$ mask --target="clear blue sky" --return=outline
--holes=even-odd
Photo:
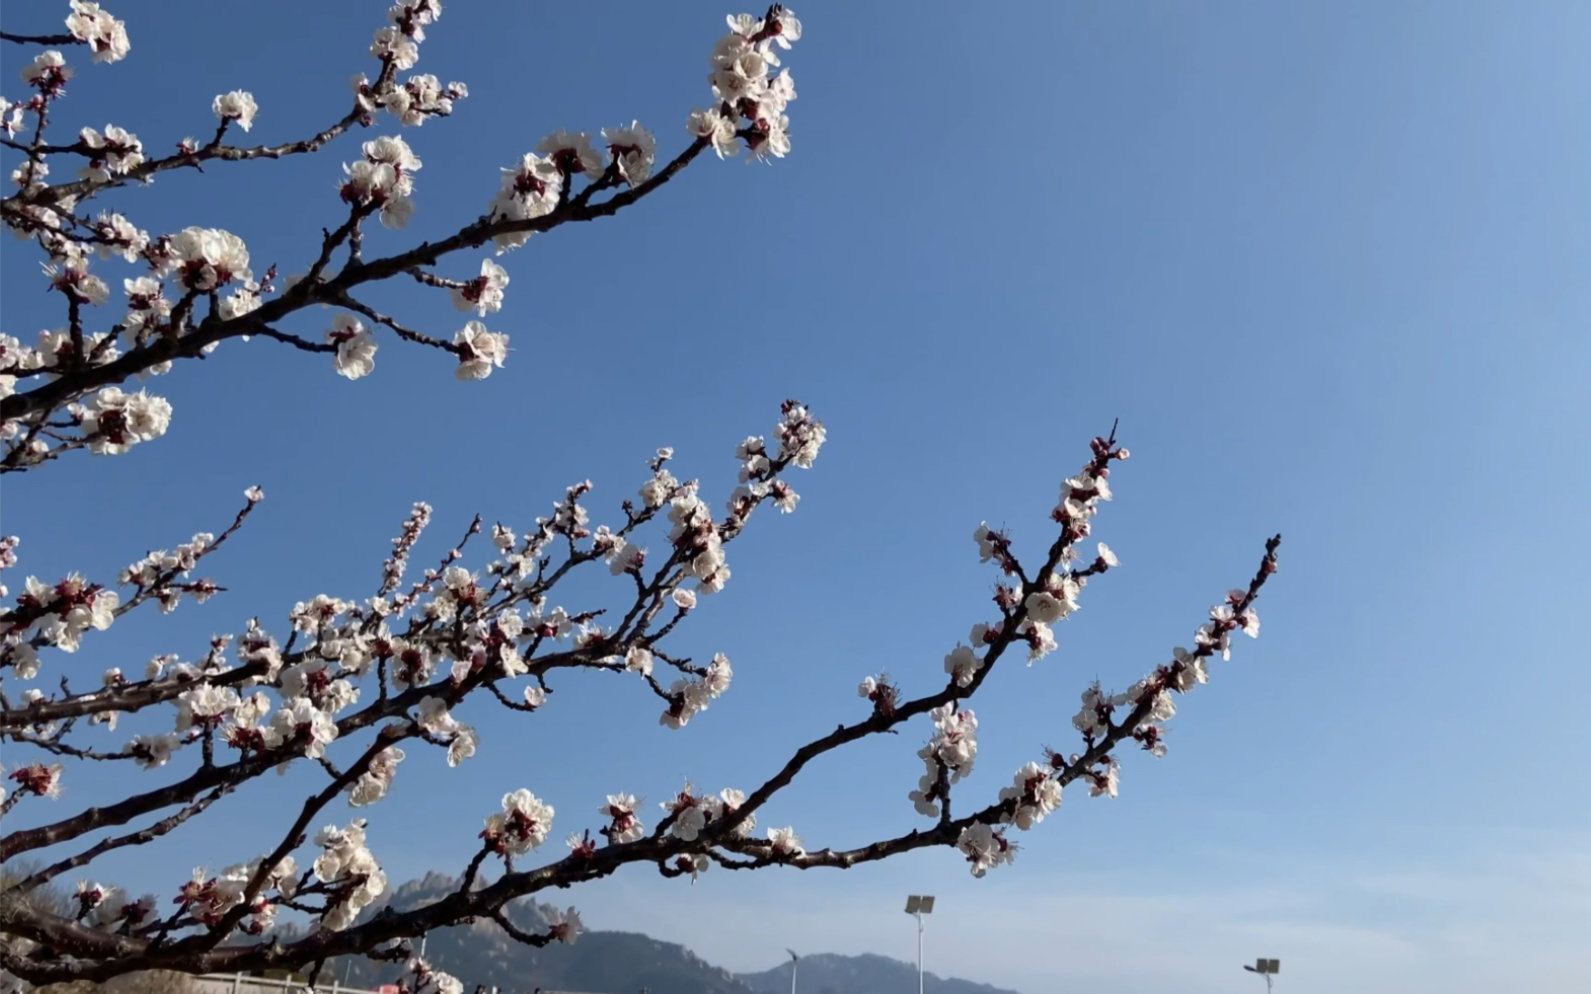
[[[986,611],[990,581],[969,536],[980,520],[1007,524],[1025,551],[1046,543],[1055,487],[1115,417],[1133,454],[1098,525],[1125,565],[1094,585],[1048,660],[1001,674],[978,700],[982,754],[963,796],[991,797],[1044,744],[1067,748],[1078,692],[1094,677],[1122,687],[1186,640],[1208,605],[1251,573],[1268,533],[1283,531],[1282,573],[1260,604],[1265,630],[1181,705],[1165,760],[1128,754],[1117,801],[1069,794],[1059,814],[1025,837],[1017,863],[976,882],[946,850],[850,872],[708,874],[694,887],[638,869],[573,898],[594,927],[646,930],[738,970],[770,967],[783,950],[914,954],[905,893],[937,892],[928,967],[1039,994],[1104,979],[1121,992],[1253,990],[1241,962],[1280,956],[1287,991],[1553,990],[1591,973],[1591,807],[1578,706],[1587,593],[1591,322],[1591,7],[1573,3],[1225,3],[807,4],[795,52],[794,155],[771,168],[702,160],[658,196],[612,220],[539,238],[506,259],[514,283],[492,326],[515,336],[509,366],[484,383],[456,384],[445,357],[384,343],[374,376],[349,384],[324,361],[256,339],[157,381],[176,407],[170,435],[118,459],[78,458],[4,483],[4,529],[24,536],[22,572],[107,575],[145,552],[224,525],[250,483],[268,493],[253,524],[210,568],[232,590],[203,608],[127,622],[46,677],[201,650],[207,637],[321,592],[364,597],[410,501],[436,505],[435,551],[476,513],[521,526],[586,476],[609,512],[641,482],[649,452],[666,443],[718,499],[732,483],[734,442],[770,427],[780,399],[799,396],[827,420],[831,436],[794,517],[762,520],[733,550],[734,581],[700,611],[680,647],[734,659],[735,687],[682,734],[657,727],[654,701],[631,682],[572,680],[529,721],[479,708],[483,752],[456,772],[434,750],[412,749],[390,800],[372,810],[371,844],[394,879],[459,866],[501,793],[525,785],[558,807],[557,837],[587,825],[608,790],[666,798],[686,775],[709,787],[757,784],[794,745],[859,712],[855,682],[884,667],[914,692],[941,681],[941,657]],[[650,5],[451,3],[417,68],[471,86],[454,119],[403,132],[424,160],[410,232],[373,234],[373,252],[448,231],[482,212],[503,167],[548,131],[642,120],[677,150],[725,9],[680,0]],[[60,113],[71,128],[116,122],[157,148],[211,130],[214,93],[250,89],[262,107],[251,138],[296,139],[340,113],[384,4],[115,2],[134,43],[124,64],[84,67]],[[301,271],[335,201],[346,141],[320,156],[173,175],[116,202],[151,232],[197,223],[238,232],[258,263]],[[762,822],[796,824],[812,847],[850,845],[918,824],[909,802],[923,726],[818,765]],[[176,842],[115,865],[117,882],[168,892],[191,865],[252,857],[279,820],[234,800]],[[5,331],[25,338],[61,322],[26,245],[4,240]],[[417,325],[447,335],[462,323],[444,299],[402,286],[383,298]],[[8,30],[57,30],[65,3],[8,6]],[[114,781],[101,769],[71,779],[59,813],[90,803]],[[17,50],[6,49],[3,93],[19,94]],[[265,788],[296,807],[295,776]]]

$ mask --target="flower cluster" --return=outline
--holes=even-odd
[[[213,291],[235,280],[246,283],[253,279],[248,250],[242,239],[224,230],[189,227],[150,246],[148,251],[158,276],[174,275],[184,289],[203,292]]]
[[[378,100],[404,126],[419,126],[432,117],[445,117],[452,113],[454,103],[468,97],[468,87],[460,82],[449,82],[444,86],[436,76],[430,74],[412,75],[403,86],[396,86]],[[369,80],[361,73],[353,79],[355,92],[363,96],[369,94]],[[373,109],[374,104],[366,96],[367,109]]]
[[[94,62],[112,63],[124,58],[131,48],[124,23],[100,8],[99,3],[86,0],[71,0],[71,13],[66,19],[67,31],[77,40],[88,45]]]
[[[632,795],[621,793],[613,795],[608,795],[606,803],[597,809],[597,813],[610,820],[610,824],[601,830],[611,844],[619,844],[637,841],[642,838],[646,828],[637,813],[640,802]]]
[[[119,929],[124,924],[129,929],[138,927],[149,921],[157,906],[157,899],[152,893],[133,900],[119,887],[105,885],[81,879],[75,887],[74,897],[78,905],[78,919],[97,929],[108,931]]]
[[[789,120],[784,110],[796,96],[793,81],[787,69],[771,74],[781,64],[774,48],[787,50],[801,35],[801,24],[789,10],[775,4],[762,19],[749,14],[727,17],[729,32],[716,43],[711,54],[709,79],[715,100],[714,107],[692,111],[687,126],[691,135],[710,142],[721,158],[738,154],[740,139],[745,138],[751,160],[785,156],[790,150]]]
[[[180,544],[171,550],[154,550],[122,570],[118,577],[118,584],[138,587],[140,592],[147,592],[158,599],[164,614],[176,609],[184,592],[190,594],[196,602],[203,603],[218,589],[210,580],[187,584],[173,584],[175,579],[189,575],[201,558],[214,548],[216,536],[205,531],[194,535],[189,542]]]
[[[501,170],[500,189],[488,206],[488,212],[494,221],[520,222],[547,216],[559,206],[565,187],[565,177],[553,160],[534,153],[526,153],[514,167]],[[526,244],[531,235],[529,231],[498,232],[493,238],[499,254]]]
[[[355,807],[367,806],[384,798],[390,789],[395,778],[398,764],[406,757],[404,751],[394,746],[383,749],[371,760],[366,770],[355,782],[350,789],[349,805]]]
[[[6,659],[25,680],[37,674],[37,656],[32,650],[39,645],[48,645],[69,653],[78,651],[83,633],[90,629],[102,631],[110,627],[117,615],[120,599],[118,592],[86,581],[74,572],[51,586],[29,575],[15,608],[0,611],[0,635],[5,638]],[[31,629],[35,634],[31,640],[27,634]]]
[[[328,825],[316,835],[315,844],[323,850],[312,866],[316,878],[328,887],[328,907],[321,920],[323,926],[336,932],[351,926],[361,911],[386,890],[387,878],[365,844],[365,820],[357,819],[343,829]]]
[[[919,813],[929,817],[937,817],[940,812],[939,804],[947,799],[947,788],[972,772],[977,752],[977,719],[972,711],[958,711],[952,702],[928,712],[935,725],[936,735],[917,753],[926,765],[918,787],[908,795]]]
[[[1012,785],[1001,790],[998,798],[1011,806],[1004,819],[1023,830],[1028,830],[1061,805],[1062,786],[1053,779],[1051,770],[1037,763],[1030,762],[1016,772]]]
[[[446,744],[448,748],[447,759],[449,766],[455,767],[475,753],[479,739],[474,728],[453,718],[444,701],[434,696],[429,696],[421,700],[418,710],[417,725],[432,739]],[[413,666],[420,666],[420,672],[407,674],[407,679],[419,684],[429,680],[429,666],[423,649],[412,648],[398,654],[410,657],[401,661]]]
[[[78,174],[83,178],[101,182],[109,182],[113,176],[124,176],[144,162],[143,145],[136,136],[122,128],[107,124],[103,134],[91,127],[84,127],[80,133],[80,140],[85,150],[90,153],[90,163]]]
[[[728,658],[721,653],[715,655],[711,663],[701,675],[678,679],[673,682],[668,693],[669,705],[660,716],[660,723],[672,729],[683,728],[696,713],[706,710],[710,702],[718,698],[728,687],[732,678],[732,670]]]
[[[215,877],[210,877],[205,867],[196,868],[191,877],[179,890],[176,901],[180,909],[202,924],[214,925],[247,901],[250,920],[242,926],[244,931],[257,935],[269,929],[274,922],[278,904],[267,897],[264,891],[275,890],[283,899],[291,899],[297,891],[298,871],[295,859],[289,856],[280,860],[264,878],[254,897],[248,898],[249,885],[263,865],[263,858],[257,858],[249,863],[230,866]]]
[[[21,78],[25,83],[38,89],[41,97],[51,99],[63,95],[66,82],[74,75],[74,71],[65,64],[65,59],[59,51],[48,50],[35,57],[32,63],[23,67],[20,73]]]
[[[436,0],[401,0],[388,11],[388,25],[377,30],[370,50],[372,55],[399,70],[408,70],[418,62],[418,45],[425,40],[425,28],[441,17],[441,4]]]
[[[362,144],[363,158],[351,164],[343,164],[345,178],[339,182],[339,193],[342,200],[368,213],[379,210],[381,224],[388,228],[404,228],[415,210],[413,199],[413,174],[422,168],[422,163],[400,136],[384,136]]]
[[[684,842],[693,842],[712,825],[736,813],[745,800],[746,794],[738,789],[726,788],[717,795],[695,794],[692,784],[686,783],[684,789],[672,799],[660,803],[671,820],[668,829],[670,835]],[[755,827],[755,816],[751,814],[734,827],[733,833],[736,838],[745,838]]]
[[[509,856],[523,855],[544,843],[551,829],[554,809],[540,800],[528,790],[523,788],[504,795],[501,803],[503,811],[489,816],[481,836],[492,851],[500,855]]]
[[[1003,830],[982,822],[976,822],[962,830],[957,841],[957,848],[971,865],[972,875],[981,879],[992,868],[1013,862],[1017,846],[1005,838]]]

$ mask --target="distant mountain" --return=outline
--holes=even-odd
[[[461,979],[468,994],[479,984],[496,985],[502,994],[528,994],[534,990],[591,992],[601,994],[693,994],[787,994],[790,989],[790,963],[759,973],[736,975],[707,962],[685,947],[634,933],[595,931],[581,934],[574,946],[557,943],[538,949],[516,942],[489,920],[471,924],[433,931],[426,937],[425,956],[432,965]],[[846,956],[823,954],[801,958],[797,994],[916,994],[916,965],[877,955]],[[367,915],[388,904],[402,912],[433,903],[458,889],[457,879],[434,872],[404,884],[370,906]],[[368,988],[396,981],[403,973],[403,966],[351,958],[329,962],[320,980]],[[1017,994],[988,985],[926,973],[923,994]],[[505,916],[516,926],[532,933],[545,930],[547,907],[525,898],[505,906]],[[289,925],[282,930],[284,940],[294,931]]]
[[[548,990],[635,994],[645,987],[650,994],[754,994],[753,990],[728,971],[708,963],[681,945],[658,941],[642,934],[598,931],[583,933],[574,945],[554,944],[538,949],[516,942],[489,920],[433,931],[426,938],[425,957],[435,967],[461,978],[468,994],[479,984],[497,985],[503,994],[520,994],[540,987]],[[366,988],[395,981],[403,972],[400,965],[351,959],[328,962],[324,978]],[[422,879],[404,884],[373,909],[389,903],[400,912],[435,902],[458,887],[456,879],[432,872]],[[543,906],[524,898],[505,907],[505,916],[518,928],[534,932],[545,928]]]
[[[916,994],[918,981],[916,965],[875,954],[844,956],[833,954],[816,954],[801,957],[797,974],[797,994]],[[955,978],[942,978],[926,971],[923,980],[924,994],[1017,994],[988,985]],[[791,989],[791,963],[787,961],[774,968],[760,973],[740,974],[738,978],[760,994],[787,994]]]

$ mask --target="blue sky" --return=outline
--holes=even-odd
[[[1286,990],[1550,990],[1591,971],[1591,804],[1575,710],[1545,706],[1576,697],[1591,537],[1584,513],[1591,372],[1591,113],[1590,8],[1572,3],[868,4],[801,4],[807,34],[792,53],[794,155],[770,168],[701,160],[655,198],[584,230],[559,230],[504,258],[514,282],[492,327],[514,335],[509,365],[484,383],[454,383],[446,357],[384,343],[374,377],[346,383],[323,361],[256,339],[155,381],[176,408],[169,435],[118,459],[79,458],[4,482],[4,530],[23,536],[21,573],[107,575],[146,552],[225,525],[250,483],[268,494],[251,526],[209,566],[228,594],[170,617],[131,618],[45,678],[201,651],[207,638],[321,592],[364,597],[411,501],[436,505],[428,558],[478,513],[522,527],[580,478],[596,482],[593,508],[615,513],[661,444],[718,499],[732,486],[734,442],[769,429],[785,396],[810,402],[831,434],[794,517],[760,520],[730,554],[735,576],[682,634],[680,649],[734,659],[735,687],[681,734],[656,726],[654,701],[629,681],[567,680],[549,708],[523,721],[479,708],[483,752],[455,772],[433,750],[411,750],[391,799],[372,811],[371,845],[395,879],[459,866],[501,793],[525,785],[559,808],[557,834],[595,824],[594,805],[616,788],[661,800],[687,775],[705,787],[758,784],[795,745],[859,714],[855,682],[885,668],[911,692],[939,685],[942,655],[988,612],[991,576],[969,536],[981,519],[1009,526],[1022,551],[1047,545],[1054,490],[1116,417],[1132,454],[1097,525],[1125,565],[1091,586],[1049,659],[1000,674],[977,699],[982,755],[963,796],[991,797],[1045,743],[1066,749],[1078,692],[1095,678],[1123,687],[1186,641],[1208,605],[1251,574],[1267,534],[1283,532],[1282,571],[1259,605],[1265,629],[1180,705],[1166,759],[1127,754],[1118,800],[1073,796],[1023,843],[1017,863],[976,882],[950,851],[845,872],[708,874],[694,887],[638,869],[571,898],[593,926],[647,930],[738,970],[770,967],[783,950],[914,954],[905,893],[937,892],[928,967],[1033,993],[1105,978],[1120,991],[1253,989],[1241,962],[1279,956]],[[395,250],[473,220],[496,188],[497,172],[549,131],[641,121],[677,150],[725,9],[680,0],[654,5],[451,4],[417,68],[471,86],[454,118],[403,132],[423,160],[409,232],[372,234],[369,251]],[[210,131],[212,94],[248,88],[262,107],[251,139],[297,139],[340,114],[383,4],[116,2],[134,43],[125,63],[83,67],[60,113],[67,126],[121,124],[155,148]],[[317,156],[171,175],[115,201],[143,228],[223,227],[245,238],[257,263],[300,272],[332,218],[346,141]],[[909,802],[924,725],[815,765],[762,822],[797,825],[810,847],[854,845],[917,825]],[[234,799],[185,837],[104,870],[116,883],[168,892],[195,862],[219,866],[263,851],[280,817]],[[27,245],[4,240],[4,330],[24,338],[61,322]],[[402,286],[381,297],[413,325],[448,335],[462,323],[444,298]],[[94,802],[117,778],[75,771],[55,815]],[[65,3],[9,8],[7,30],[56,31]],[[296,807],[297,774],[260,791]],[[15,96],[21,57],[7,47],[3,93]]]

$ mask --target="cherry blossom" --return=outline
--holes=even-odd
[[[503,812],[488,817],[482,836],[493,850],[501,855],[516,856],[523,855],[544,842],[550,833],[554,810],[525,788],[504,795],[502,802]]]
[[[462,285],[450,289],[450,296],[456,309],[463,311],[475,310],[481,316],[500,311],[504,298],[503,289],[510,281],[507,271],[488,258],[482,261],[479,277]]]
[[[983,661],[971,647],[958,644],[944,659],[945,672],[951,675],[958,686],[967,687],[971,685],[978,672],[983,667]]]
[[[1036,763],[1028,763],[1015,774],[1012,786],[1001,789],[999,797],[1002,802],[1008,802],[1013,806],[1005,817],[1006,821],[1025,831],[1042,821],[1045,816],[1058,808],[1061,802],[1062,788],[1051,776],[1050,770]]]
[[[768,833],[768,838],[772,851],[775,856],[788,859],[804,855],[805,851],[802,847],[802,840],[790,826],[782,828],[769,828]]]
[[[34,764],[21,767],[10,773],[8,778],[18,784],[17,791],[32,795],[52,799],[58,798],[62,792],[61,777],[64,768],[62,764]]]
[[[631,186],[644,182],[650,175],[655,159],[657,146],[655,137],[635,120],[629,126],[602,129],[601,134],[620,176]]]
[[[48,97],[59,96],[64,90],[65,83],[74,75],[74,71],[65,64],[65,59],[59,51],[49,50],[37,55],[31,64],[24,66],[20,73],[23,81],[39,89],[42,95]]]
[[[66,19],[66,27],[73,37],[89,45],[94,62],[112,63],[124,58],[129,53],[130,45],[124,23],[102,10],[98,3],[87,0],[71,0],[71,14]]]
[[[560,943],[573,945],[584,928],[581,917],[573,906],[564,911],[553,908],[544,913],[549,931]]]
[[[599,175],[603,172],[603,158],[592,145],[590,135],[585,132],[572,132],[561,129],[543,138],[536,146],[536,151],[547,157],[562,176],[567,177],[580,174]]]
[[[208,291],[225,285],[235,279],[246,282],[253,279],[247,248],[240,238],[224,230],[189,227],[171,237],[157,269],[159,275],[175,274],[182,286],[191,290]]]
[[[319,832],[314,841],[323,851],[313,864],[313,875],[323,883],[330,885],[333,897],[321,920],[322,926],[333,931],[341,931],[352,925],[362,910],[386,890],[387,878],[365,843],[365,820],[357,819],[344,828],[328,826]]]
[[[326,333],[327,341],[335,345],[334,368],[339,375],[354,380],[370,374],[374,368],[375,356],[378,346],[373,337],[359,320],[347,314],[338,314],[333,319],[333,328]]]
[[[404,85],[394,88],[381,99],[380,103],[405,126],[420,126],[433,117],[444,117],[452,114],[454,102],[468,97],[468,88],[461,82],[450,82],[444,86],[435,75],[423,74],[410,77]],[[368,79],[362,74],[356,78],[356,92],[368,93]],[[368,109],[375,108],[372,101]]]
[[[603,831],[610,843],[614,845],[637,841],[645,835],[645,826],[637,815],[639,801],[632,795],[621,793],[608,796],[605,804],[597,809],[598,813],[612,821]]]
[[[489,376],[493,368],[501,368],[507,356],[508,335],[490,332],[478,321],[472,320],[455,335],[454,342],[458,346],[460,362],[456,372],[456,378],[462,381],[483,379]]]
[[[1002,830],[993,828],[985,823],[977,822],[962,830],[956,844],[970,864],[973,876],[981,879],[991,868],[1014,862],[1016,846],[1005,838]]]
[[[90,127],[83,128],[80,133],[80,141],[90,151],[96,153],[80,175],[104,182],[115,176],[126,175],[145,161],[143,145],[136,136],[122,128],[112,125],[107,125],[103,134]]]
[[[212,106],[213,113],[223,121],[234,120],[247,132],[252,129],[252,124],[258,110],[255,100],[251,94],[245,91],[237,90],[215,97]]]

